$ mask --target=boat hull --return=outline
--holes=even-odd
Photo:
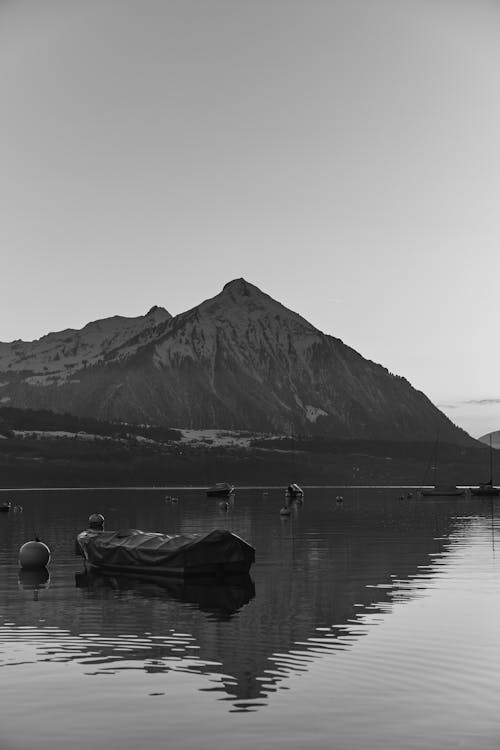
[[[479,487],[477,488],[471,488],[470,492],[472,495],[479,496],[492,497],[500,495],[500,488],[492,487]]]
[[[420,494],[424,497],[442,497],[461,496],[465,495],[465,490],[457,488],[445,488],[441,489],[437,488],[431,488],[427,489],[422,489]]]
[[[251,566],[244,562],[234,563],[225,563],[195,566],[180,567],[172,566],[152,566],[144,565],[108,564],[86,561],[90,570],[100,571],[104,573],[126,574],[136,576],[180,577],[184,578],[189,577],[206,577],[210,578],[225,577],[247,574]]]
[[[224,497],[228,497],[234,494],[235,490],[234,486],[230,485],[215,485],[215,486],[208,488],[206,492],[207,497],[217,497],[221,498]]]

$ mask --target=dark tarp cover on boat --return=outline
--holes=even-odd
[[[138,567],[160,572],[171,570],[207,569],[219,566],[248,563],[247,570],[254,560],[254,548],[238,536],[226,530],[217,529],[205,534],[170,535],[131,529],[124,531],[101,531],[87,530],[78,535],[78,541],[88,562],[97,566],[132,569]]]

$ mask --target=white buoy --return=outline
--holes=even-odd
[[[45,568],[50,561],[51,555],[49,547],[37,538],[23,544],[19,550],[18,557],[20,566],[25,570],[39,570]]]
[[[336,497],[336,501],[338,504],[342,504],[343,502],[343,496],[339,495],[337,496]]]

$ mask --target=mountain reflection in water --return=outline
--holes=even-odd
[[[427,577],[434,575],[433,560],[446,552],[451,532],[460,524],[466,524],[471,505],[459,498],[447,502],[398,500],[394,491],[345,492],[342,508],[335,504],[335,490],[309,491],[302,507],[294,507],[290,519],[279,518],[282,493],[238,493],[231,513],[222,517],[215,506],[194,492],[181,494],[179,506],[166,508],[159,496],[140,497],[134,491],[117,497],[111,493],[91,494],[23,496],[24,514],[0,525],[1,561],[17,577],[17,588],[5,582],[0,591],[4,625],[0,652],[1,664],[11,664],[7,646],[26,637],[28,627],[31,643],[38,643],[37,661],[75,661],[96,673],[115,673],[123,667],[155,672],[174,670],[209,674],[218,693],[241,711],[261,706],[292,674],[300,674],[322,655],[346,648],[376,623],[376,613],[390,612],[393,602],[420,596]],[[188,532],[224,525],[250,541],[256,548],[256,562],[250,577],[217,584],[203,581],[145,580],[74,572],[79,559],[72,556],[72,541],[90,512],[97,507],[106,515],[108,527],[130,525],[139,528]],[[13,564],[19,544],[27,538],[35,518],[37,532],[53,550],[50,585],[23,581]],[[20,589],[35,592],[40,609],[36,617],[29,598],[18,595]]]

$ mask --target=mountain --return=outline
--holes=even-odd
[[[495,449],[500,449],[500,431],[493,431],[482,436],[478,438],[479,441],[489,446],[490,444],[490,437],[491,439],[491,446]]]
[[[153,307],[147,315],[137,318],[115,317],[90,323],[79,331],[69,329],[46,336],[37,341],[0,344],[0,403],[16,407],[51,410],[102,419],[185,428],[226,428],[290,434],[323,435],[347,438],[433,440],[439,431],[440,440],[464,445],[473,440],[403,378],[389,373],[386,368],[368,360],[336,338],[325,334],[242,278],[227,283],[218,295],[173,318],[164,308]]]

